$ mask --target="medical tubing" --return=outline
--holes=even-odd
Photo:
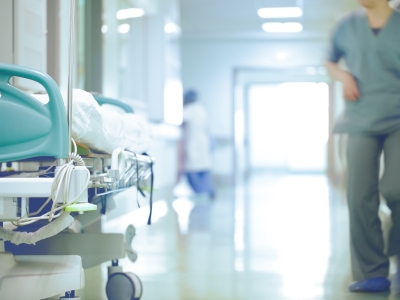
[[[9,241],[12,243],[17,245],[22,244],[31,244],[35,245],[38,241],[46,239],[56,235],[72,224],[74,218],[67,212],[63,212],[60,217],[53,222],[41,228],[35,232],[18,232],[10,230],[5,229],[0,226],[0,239],[5,241]]]
[[[35,216],[41,212],[44,208],[50,201],[53,198],[49,197],[46,201],[36,212],[30,213],[29,212],[29,217],[31,216]]]
[[[59,217],[63,213],[55,214],[72,203],[79,199],[86,189],[83,189],[76,198],[71,201],[68,201],[69,197],[69,189],[71,181],[73,171],[75,167],[74,162],[79,166],[85,166],[83,159],[77,154],[77,147],[74,139],[71,139],[74,146],[74,152],[70,153],[69,157],[70,161],[64,165],[60,167],[56,175],[55,175],[51,190],[51,195],[41,207],[36,212],[29,214],[29,218],[22,218],[12,223],[18,226],[22,226],[31,224],[41,220],[47,219],[50,223],[54,219]],[[52,199],[53,202],[50,211],[46,213],[39,217],[30,217],[36,215],[40,213],[44,208]],[[63,205],[59,205],[56,200],[60,192],[61,186],[64,186]],[[90,172],[86,169],[88,175],[87,180],[84,186],[87,186],[90,180]]]
[[[46,201],[36,212],[30,213],[29,212],[28,216],[34,216],[40,213],[49,202],[51,199],[51,197],[49,197]],[[55,160],[51,166],[47,169],[43,171],[39,171],[38,174],[38,176],[45,175],[50,169],[54,167],[57,162],[57,160]]]
[[[45,170],[43,171],[39,171],[38,174],[39,176],[47,174],[48,171],[52,169],[50,168],[53,168],[57,162],[57,160],[55,160],[51,166]]]
[[[17,220],[15,225],[20,226],[28,225],[36,222],[40,220],[49,220],[50,223],[52,219],[57,218],[62,214],[54,215],[54,213],[59,211],[66,207],[72,203],[74,203],[76,199],[77,199],[84,193],[85,189],[83,189],[79,195],[73,200],[69,202],[65,202],[65,197],[64,200],[64,205],[58,206],[56,209],[54,204],[56,203],[53,199],[53,203],[52,210],[46,213],[39,217],[34,217],[22,219]],[[87,171],[88,173],[88,179],[87,183],[89,181],[90,175],[89,171]],[[54,200],[56,196],[52,197]],[[60,188],[58,187],[57,191]]]

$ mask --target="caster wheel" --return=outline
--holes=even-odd
[[[143,288],[142,283],[137,275],[130,273],[113,273],[109,278],[106,287],[106,293],[109,300],[139,300],[142,296]]]
[[[66,292],[65,295],[66,296],[61,297],[60,300],[66,300],[71,299],[78,300],[82,299],[80,297],[76,296],[75,291],[68,291],[70,292]]]

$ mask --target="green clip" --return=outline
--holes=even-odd
[[[97,209],[97,205],[92,204],[88,203],[73,203],[65,208],[65,211],[70,212],[81,212],[92,211],[96,211]]]

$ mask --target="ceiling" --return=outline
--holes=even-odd
[[[303,33],[289,34],[264,33],[260,26],[266,21],[258,17],[257,10],[259,7],[259,0],[181,0],[181,19],[182,35],[183,39],[278,39],[290,40],[295,39],[325,39],[328,35],[335,21],[346,12],[355,8],[357,4],[356,0],[336,0],[332,1],[324,0],[304,0],[303,8],[304,14],[301,18],[280,20],[282,19],[274,19],[274,21],[300,21],[304,27]],[[282,0],[268,0],[276,2],[277,7]]]

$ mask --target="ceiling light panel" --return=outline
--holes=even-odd
[[[121,20],[126,19],[132,18],[136,18],[144,16],[145,12],[143,9],[137,8],[131,8],[127,9],[122,9],[117,12],[117,19]]]
[[[258,15],[262,18],[294,18],[301,17],[303,14],[303,10],[299,7],[275,7],[271,8],[262,8],[258,10]]]
[[[170,22],[166,24],[165,23],[164,30],[165,32],[169,34],[175,33],[179,31],[180,29],[180,28],[177,24]]]

